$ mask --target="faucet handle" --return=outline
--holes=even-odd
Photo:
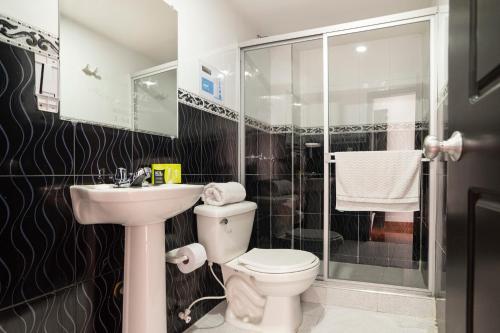
[[[126,168],[119,167],[116,171],[113,179],[115,184],[116,185],[120,186],[121,185],[126,184],[130,181],[129,180]]]
[[[147,179],[151,177],[151,168],[147,167],[144,167],[139,169],[132,175],[130,183],[131,183],[131,186],[142,186],[142,183]]]
[[[97,180],[99,184],[103,184],[105,183],[106,173],[106,169],[104,168],[98,168],[98,175]]]

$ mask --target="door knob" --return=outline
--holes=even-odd
[[[425,137],[424,144],[424,155],[431,160],[435,159],[440,153],[445,153],[454,162],[458,161],[461,157],[462,153],[463,141],[462,133],[456,130],[449,139],[445,141],[439,141],[437,137],[429,135]]]

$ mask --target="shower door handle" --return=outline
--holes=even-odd
[[[437,137],[429,135],[425,137],[424,144],[424,155],[431,160],[435,159],[440,153],[444,153],[449,157],[451,161],[456,162],[461,158],[463,150],[463,137],[461,132],[455,131],[449,139],[445,141],[439,141]]]

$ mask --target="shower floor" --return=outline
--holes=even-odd
[[[329,268],[329,277],[337,279],[344,280],[364,282],[393,285],[407,287],[427,289],[427,287],[424,281],[422,272],[417,269],[398,268],[392,267],[386,267],[370,265],[346,263],[331,261]]]

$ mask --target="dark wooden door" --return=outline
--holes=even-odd
[[[462,131],[464,138],[464,153],[459,162],[448,162],[447,217],[446,325],[448,333],[468,332],[481,333],[493,333],[500,332],[500,0],[450,0],[449,99],[449,131]]]

